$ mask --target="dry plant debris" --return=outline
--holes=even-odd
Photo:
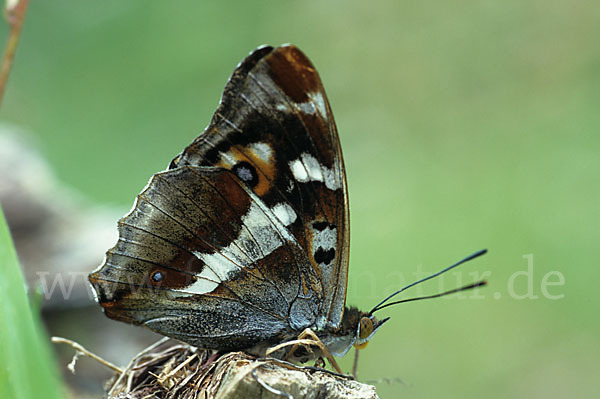
[[[112,399],[148,399],[152,398],[169,399],[182,399],[279,398],[311,399],[316,398],[377,398],[374,387],[324,371],[287,366],[268,359],[259,359],[242,352],[233,352],[222,354],[198,349],[185,344],[170,340],[161,340],[136,356],[122,372],[117,372],[106,384],[106,397]]]

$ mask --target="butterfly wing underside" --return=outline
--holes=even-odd
[[[335,124],[319,77],[309,60],[294,46],[276,48],[264,47],[255,51],[236,68],[225,89],[221,103],[206,130],[171,163],[168,170],[156,174],[138,197],[132,211],[119,222],[120,241],[107,254],[105,262],[90,278],[107,315],[115,319],[146,325],[158,332],[203,347],[217,349],[243,349],[264,341],[274,341],[306,327],[339,327],[344,306],[348,263],[348,206],[343,161]]]

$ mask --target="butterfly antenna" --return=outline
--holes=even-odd
[[[458,288],[453,289],[445,292],[426,296],[417,297],[391,302],[380,306],[375,310],[380,310],[387,307],[401,303],[410,302],[419,300],[436,298],[455,293],[468,290],[487,285],[487,281],[484,280],[474,283]]]
[[[371,315],[376,311],[388,306],[384,304],[393,297],[399,294],[407,289],[431,279],[440,275],[466,262],[476,258],[486,253],[488,249],[484,249],[474,253],[459,261],[449,266],[438,272],[428,276],[422,279],[412,283],[393,293],[387,297],[374,307],[368,314]],[[473,288],[477,286],[485,285],[485,282],[480,282],[463,287],[440,294],[434,295],[430,297],[436,297],[446,295],[451,293],[465,290]],[[422,299],[426,299],[429,297],[422,297]],[[413,298],[410,300],[417,300],[417,298]],[[393,303],[399,303],[403,301],[398,301]]]

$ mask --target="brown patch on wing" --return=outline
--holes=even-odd
[[[265,62],[269,65],[272,79],[294,102],[301,103],[305,103],[309,101],[308,92],[318,92],[322,90],[322,85],[318,75],[314,67],[310,61],[299,49],[294,46],[284,46],[274,51],[270,56],[265,58]]]

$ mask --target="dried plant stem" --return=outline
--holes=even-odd
[[[0,72],[0,104],[1,106],[6,85],[12,65],[15,55],[20,35],[21,30],[29,0],[19,0],[17,1],[7,1],[5,12],[5,17],[9,24],[10,28],[10,32],[3,57]]]
[[[97,361],[107,367],[118,373],[122,373],[124,371],[117,366],[109,362],[89,351],[81,345],[71,340],[65,338],[59,337],[52,337],[50,342],[57,343],[63,343],[68,345],[75,349],[77,352],[89,357]]]

